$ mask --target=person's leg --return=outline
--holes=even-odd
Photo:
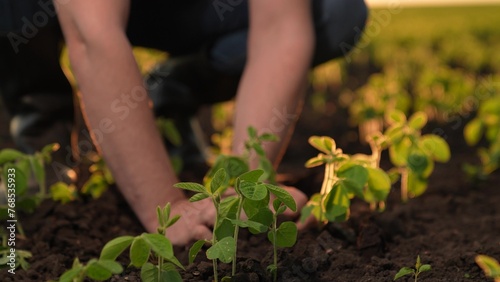
[[[59,60],[62,44],[62,37],[59,28],[55,23],[39,29],[38,33],[26,43],[18,46],[18,53],[13,47],[10,40],[6,37],[0,37],[0,95],[9,114],[12,118],[11,123],[11,133],[16,145],[22,150],[28,153],[32,153],[40,149],[45,145],[56,142],[62,145],[70,145],[70,136],[73,113],[72,88],[60,68]]]

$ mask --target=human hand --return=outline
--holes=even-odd
[[[180,215],[180,219],[166,230],[166,235],[174,245],[186,245],[192,241],[204,239],[208,240],[212,238],[212,233],[210,228],[214,223],[216,213],[213,204],[210,199],[206,199],[196,202],[190,202],[186,199],[185,199],[172,203],[171,216]]]

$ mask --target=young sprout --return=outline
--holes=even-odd
[[[420,256],[418,254],[416,261],[415,268],[404,267],[400,269],[398,273],[395,276],[393,280],[396,280],[404,276],[408,275],[412,275],[414,278],[414,282],[418,282],[418,276],[423,272],[425,272],[431,270],[431,265],[427,264],[421,264]]]
[[[389,147],[389,154],[391,162],[397,167],[391,173],[401,175],[401,191],[402,201],[405,202],[411,197],[415,197],[424,193],[427,187],[428,179],[434,168],[434,161],[447,162],[450,158],[450,150],[448,145],[444,139],[436,135],[432,134],[421,135],[421,129],[427,124],[427,115],[423,112],[415,112],[408,120],[403,112],[395,110],[386,114],[386,120],[389,126],[384,135],[387,139]]]
[[[487,277],[493,278],[495,282],[500,282],[500,266],[499,262],[495,259],[491,257],[484,255],[479,255],[475,257],[475,262],[479,265],[484,272]]]

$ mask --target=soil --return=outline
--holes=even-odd
[[[390,194],[386,211],[382,213],[371,212],[365,203],[354,200],[350,220],[340,224],[331,224],[320,230],[315,228],[301,232],[296,246],[279,251],[279,281],[392,281],[394,276],[401,267],[414,265],[416,257],[420,255],[422,262],[433,266],[431,271],[421,274],[419,281],[489,281],[475,263],[473,258],[478,254],[486,254],[500,259],[500,175],[497,171],[488,180],[478,183],[466,182],[461,169],[463,162],[477,163],[475,149],[466,146],[461,136],[462,128],[453,129],[449,126],[429,125],[425,131],[434,132],[439,129],[452,147],[452,158],[447,164],[436,164],[427,193],[404,204],[400,200],[397,185]],[[0,270],[0,281],[45,281],[58,278],[64,271],[70,268],[75,256],[84,262],[98,255],[104,244],[116,236],[140,234],[144,230],[114,186],[97,200],[84,199],[64,205],[45,200],[34,214],[23,216],[21,220],[27,235],[24,239],[18,237],[18,248],[32,252],[31,266],[27,271],[17,270],[15,275],[8,274],[5,269]],[[350,128],[345,118],[348,114],[339,109],[330,115],[318,113],[306,107],[283,162],[281,177],[310,194],[319,189],[322,178],[322,169],[306,169],[302,167],[306,160],[318,153],[306,143],[309,135],[328,135],[338,139],[338,145],[348,153],[367,152],[369,148],[357,142],[355,130]],[[265,269],[272,261],[272,249],[265,237],[250,235],[244,232],[240,236],[238,252],[238,275],[233,281],[270,281]],[[188,266],[182,274],[185,281],[213,281],[212,264],[201,253],[194,264]],[[114,276],[110,281],[140,281],[137,269],[129,268],[123,274]],[[182,262],[187,262],[187,249],[179,248],[175,251]],[[219,271],[220,277],[230,272],[230,265],[220,264]],[[124,267],[128,258],[121,257]],[[407,277],[400,281],[414,281]]]

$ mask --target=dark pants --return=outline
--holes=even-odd
[[[62,37],[55,17],[51,12],[54,6],[48,7],[48,0],[32,1],[35,8],[30,8],[25,20],[20,20],[20,11],[12,9],[8,24],[0,20],[0,33],[4,32],[0,39],[0,95],[8,112],[12,116],[11,129],[15,141],[23,150],[31,152],[43,145],[57,140],[44,139],[37,145],[31,141],[53,128],[66,128],[60,123],[71,122],[73,118],[72,90],[59,65]],[[248,1],[225,0],[201,1],[132,0],[130,17],[127,33],[133,45],[155,48],[169,52],[172,57],[194,54],[203,54],[208,65],[216,74],[238,76],[242,72],[246,59],[246,49],[248,29]],[[363,29],[367,15],[367,10],[363,0],[312,0],[316,37],[316,50],[313,62],[313,66],[343,55],[348,51],[341,46],[352,46],[359,35],[359,30]],[[28,0],[0,0],[0,5],[5,12],[5,8]],[[27,22],[34,25],[38,32],[26,34],[30,30]],[[198,97],[206,102],[222,100],[218,98]],[[17,33],[17,41],[13,44],[12,37],[6,37]],[[16,33],[8,33],[9,24]],[[0,17],[6,21],[7,17],[0,12]],[[233,93],[222,98],[228,100]]]

